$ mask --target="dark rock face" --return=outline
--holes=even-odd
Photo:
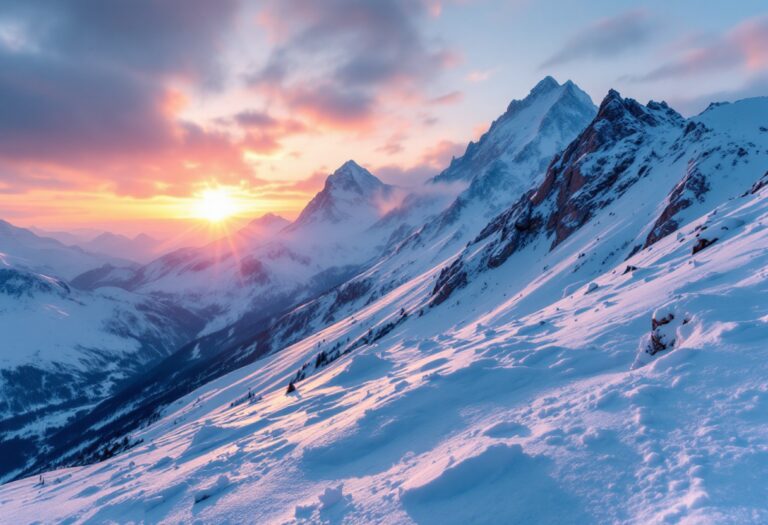
[[[710,239],[702,237],[697,240],[697,241],[692,248],[692,256],[710,246],[716,242],[717,242],[718,238],[714,238]]]
[[[743,196],[750,194],[754,195],[760,191],[763,187],[768,186],[768,170],[761,178],[754,183],[750,190],[746,192]]]
[[[543,225],[543,218],[540,213],[535,213],[532,201],[526,197],[522,199],[505,214],[501,216],[482,232],[478,238],[481,240],[496,231],[500,232],[500,241],[494,249],[489,250],[487,264],[488,268],[495,268],[500,266],[514,253],[526,245],[538,235]]]
[[[638,159],[638,151],[646,142],[646,132],[651,128],[666,124],[682,124],[682,118],[663,103],[650,103],[647,108],[631,99],[622,99],[616,91],[611,90],[602,103],[595,119],[563,153],[550,164],[544,181],[529,199],[533,208],[548,211],[545,221],[547,234],[553,237],[552,249],[590,220],[596,211],[605,207],[631,187],[648,169],[644,159]],[[610,148],[623,140],[626,147],[619,148],[617,154],[607,154]],[[530,211],[528,215],[535,215],[536,211]]]
[[[617,91],[611,90],[602,103],[594,121],[549,167],[545,181],[531,199],[534,205],[541,205],[550,200],[552,212],[547,220],[547,231],[554,235],[553,248],[590,220],[596,211],[605,207],[622,194],[644,174],[648,167],[637,157],[639,148],[646,142],[646,131],[665,124],[682,125],[683,118],[663,103],[650,102],[647,108],[632,99],[622,99]],[[614,155],[601,155],[606,150],[622,141],[627,145]],[[641,164],[638,169],[630,170],[636,164]]]
[[[664,307],[654,313],[651,320],[651,332],[644,349],[645,354],[653,356],[660,352],[670,350],[679,347],[682,342],[677,339],[680,335],[679,329],[690,322],[690,315],[682,313],[673,307]]]
[[[372,279],[360,279],[362,280],[351,281],[340,288],[336,293],[335,299],[329,310],[330,314],[334,312],[339,308],[344,305],[360,299],[372,290],[373,284]]]
[[[694,160],[689,162],[687,172],[684,178],[677,184],[668,197],[668,204],[656,221],[644,244],[644,249],[678,229],[679,225],[675,218],[679,212],[691,206],[695,200],[703,201],[705,195],[710,189],[707,178],[698,168]]]
[[[433,290],[431,304],[438,305],[447,300],[455,289],[464,287],[468,284],[467,273],[463,268],[461,259],[457,259],[449,267],[443,268],[438,276],[437,281]]]
[[[32,297],[38,293],[55,294],[61,296],[67,296],[70,292],[70,288],[66,283],[57,279],[48,277],[14,269],[5,269],[0,269],[0,294],[15,298],[28,297]]]
[[[675,314],[670,312],[666,315],[658,318],[654,317],[652,319],[652,330],[647,351],[650,355],[654,355],[659,352],[667,349],[670,345],[674,344],[674,341],[668,341],[666,337],[658,329],[663,326],[670,324],[675,318]]]

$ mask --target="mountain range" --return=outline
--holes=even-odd
[[[640,103],[611,90],[597,106],[575,84],[546,77],[522,100],[513,101],[482,137],[420,189],[389,186],[352,160],[339,167],[294,222],[266,215],[223,242],[174,251],[142,265],[82,258],[57,268],[32,236],[0,246],[6,268],[0,270],[1,318],[14,350],[1,353],[0,458],[0,502],[22,521],[76,521],[376,523],[547,523],[768,522],[762,489],[768,436],[766,364],[768,259],[768,97],[713,104],[701,114],[687,119],[663,102]]]

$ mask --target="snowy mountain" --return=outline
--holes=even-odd
[[[581,253],[576,269],[597,261],[602,266],[614,264],[653,244],[676,229],[685,220],[707,212],[727,199],[735,197],[760,176],[768,162],[768,135],[750,120],[735,120],[746,106],[759,113],[768,112],[768,98],[747,100],[709,110],[688,122],[665,104],[651,102],[645,107],[631,99],[622,99],[616,91],[610,91],[593,121],[551,164],[542,183],[520,197],[517,203],[491,222],[451,265],[443,270],[436,282],[433,303],[441,303],[476,275],[504,264],[512,255],[552,251],[589,223],[594,239]],[[705,122],[713,125],[718,122],[730,122],[726,126],[708,127]]]
[[[761,491],[753,484],[762,478],[767,421],[764,416],[766,357],[762,340],[768,335],[765,273],[768,251],[755,252],[755,246],[767,246],[768,187],[726,202],[713,213],[681,227],[682,241],[671,235],[626,261],[638,269],[625,274],[625,263],[607,268],[593,280],[598,285],[574,287],[539,304],[502,295],[502,289],[475,286],[464,293],[461,307],[440,306],[409,318],[385,336],[324,367],[287,396],[285,387],[292,371],[327,347],[364,331],[370,320],[413,303],[382,299],[360,315],[355,325],[347,319],[275,355],[213,382],[175,403],[156,424],[129,436],[135,447],[105,463],[43,475],[3,486],[0,491],[9,511],[27,521],[38,519],[189,521],[251,520],[261,523],[372,522],[391,523],[541,522],[546,523],[761,522],[768,518]],[[718,244],[692,255],[701,231],[722,234]],[[666,341],[667,347],[651,355],[653,337]],[[514,286],[515,271],[505,271],[497,279]],[[659,328],[671,324],[675,327],[662,337]]]
[[[122,384],[158,361],[195,334],[202,326],[200,320],[174,305],[140,296],[116,288],[93,293],[78,291],[62,280],[13,267],[0,268],[0,332],[4,335],[0,354],[0,454],[7,459],[1,462],[0,479],[7,479],[32,460],[48,435],[111,395]]]
[[[512,101],[504,114],[495,121],[477,143],[470,142],[464,155],[452,161],[449,167],[433,179],[433,182],[467,181],[469,186],[443,215],[441,221],[452,226],[458,223],[483,224],[513,201],[516,195],[530,187],[545,170],[554,155],[558,153],[583,130],[595,115],[596,109],[589,96],[569,80],[562,85],[551,77],[546,77],[535,86],[526,98]]]
[[[296,220],[288,229],[289,231],[323,229],[335,237],[343,235],[347,229],[363,230],[377,221],[383,214],[381,210],[386,207],[388,202],[395,197],[395,188],[385,184],[352,160],[345,163],[327,178],[323,189],[307,205]]]
[[[268,279],[247,282],[245,294],[263,294],[280,276],[302,283],[352,260],[349,271],[290,298],[230,306],[240,317],[225,316],[132,383],[61,429],[46,454],[26,472],[102,459],[107,461],[26,478],[0,487],[0,502],[21,521],[92,521],[311,523],[743,523],[768,521],[762,484],[768,435],[766,372],[768,232],[768,98],[716,105],[688,120],[662,102],[639,103],[611,90],[596,111],[572,84],[546,79],[521,103],[513,103],[482,140],[444,172],[446,179],[474,182],[489,176],[497,159],[504,159],[508,195],[475,192],[471,199],[501,212],[482,223],[470,206],[458,207],[460,220],[447,221],[443,201],[421,210],[419,195],[403,196],[355,164],[344,164],[280,239],[248,251]],[[235,255],[206,256],[192,249],[167,256],[126,277],[124,287],[148,294],[184,290],[180,283],[222,278],[211,286],[230,286],[238,273]],[[503,122],[547,99],[550,105],[501,133]],[[302,256],[312,271],[279,273]],[[559,116],[562,128],[541,125],[549,114]],[[552,110],[564,96],[577,111]],[[494,151],[495,134],[514,138]],[[536,143],[533,158],[518,153]]]
[[[539,82],[524,99],[512,101],[504,114],[492,123],[488,131],[482,135],[477,143],[470,142],[463,156],[452,160],[448,168],[432,179],[433,182],[452,182],[461,181],[470,182],[474,179],[482,176],[497,164],[519,163],[528,159],[540,164],[542,157],[552,156],[579,133],[594,116],[596,109],[589,96],[570,80],[561,85],[549,75]],[[529,173],[513,173],[508,176],[520,179]],[[520,184],[529,185],[530,179],[521,179]],[[537,167],[545,169],[546,165]]]
[[[243,236],[258,241],[271,240],[282,230],[290,224],[290,221],[278,215],[271,213],[267,213],[262,216],[252,220],[237,232]]]
[[[349,161],[328,177],[324,188],[309,203],[293,223],[284,226],[284,220],[272,217],[263,218],[231,236],[203,247],[177,250],[133,271],[104,267],[79,276],[72,283],[87,290],[107,286],[116,286],[138,293],[165,296],[211,321],[204,333],[212,333],[241,319],[252,312],[259,319],[267,319],[291,305],[295,305],[346,280],[374,257],[398,225],[393,223],[386,228],[371,229],[401,197],[398,189],[383,183],[353,161]],[[274,234],[266,238],[251,235],[256,228],[274,229]]]
[[[109,232],[103,232],[87,242],[81,242],[76,244],[87,251],[104,254],[114,257],[129,259],[142,263],[148,262],[158,256],[158,249],[159,251],[164,243],[145,234],[140,234],[132,238],[122,235]]]
[[[23,267],[33,271],[51,275],[65,279],[70,279],[86,271],[108,264],[119,267],[136,267],[136,263],[126,259],[88,252],[78,247],[65,245],[55,239],[39,236],[27,229],[17,227],[5,221],[0,220],[0,265],[12,265],[16,267]]]
[[[280,242],[296,244],[294,239],[323,239],[311,252],[314,259],[330,245],[335,257],[349,252],[349,246],[367,242],[374,247],[368,253],[376,253],[376,247],[383,247],[385,251],[372,267],[354,266],[345,278],[360,274],[335,289],[328,280],[324,288],[316,287],[299,298],[270,299],[268,303],[228,325],[220,324],[167,359],[166,374],[147,378],[141,390],[142,399],[130,398],[136,406],[165,404],[179,394],[284,347],[354,311],[443,260],[462,248],[469,234],[476,235],[484,222],[471,214],[488,205],[489,193],[466,192],[456,200],[454,188],[443,188],[439,182],[403,197],[397,189],[385,185],[355,163],[349,161],[329,177],[324,189],[310,202],[297,220],[283,232],[291,234]],[[537,177],[532,165],[545,164],[565,142],[564,137],[574,138],[579,130],[572,129],[574,113],[586,125],[595,111],[589,98],[570,81],[560,87],[551,77],[541,82],[524,101],[513,102],[508,111],[481,140],[481,152],[493,143],[508,161],[509,173],[529,172],[529,186]],[[515,127],[529,126],[535,116],[534,127],[540,131],[512,144],[513,151],[503,150],[504,140],[516,135]],[[509,185],[497,184],[497,203],[512,200],[503,194],[524,182],[515,178]],[[170,392],[162,387],[169,374],[178,388]],[[425,246],[424,238],[438,239],[434,244]],[[136,408],[135,415],[143,417],[147,410]],[[376,221],[387,203],[391,209]],[[555,130],[551,123],[559,123],[563,129]],[[356,238],[362,229],[365,239]],[[527,150],[529,155],[521,155],[520,150]],[[148,399],[144,392],[154,392]]]
[[[587,126],[597,111],[588,96],[570,81],[561,85],[548,76],[534,87],[525,99],[512,101],[504,114],[494,122],[477,144],[470,143],[464,156],[453,160],[449,168],[427,185],[428,192],[411,194],[390,215],[402,215],[408,208],[421,210],[422,214],[401,222],[410,225],[392,236],[385,252],[374,265],[346,285],[344,290],[313,303],[319,312],[313,323],[304,323],[307,329],[320,329],[327,320],[352,313],[355,309],[453,257],[475,238],[489,221],[518,198],[521,193],[542,179],[547,166],[556,155]],[[439,193],[445,182],[469,181],[468,187],[455,196],[450,193]]]

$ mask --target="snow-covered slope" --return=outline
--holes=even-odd
[[[55,239],[39,236],[29,230],[17,227],[5,221],[0,220],[0,265],[12,265],[55,276],[64,279],[71,279],[86,271],[108,264],[118,267],[134,267],[136,263],[126,259],[88,252],[76,246],[67,246]]]
[[[58,471],[0,487],[0,503],[23,521],[286,522],[409,523],[757,523],[768,520],[764,490],[768,421],[761,410],[766,398],[767,279],[768,251],[768,102],[763,98],[716,106],[688,121],[663,103],[640,104],[611,91],[592,121],[468,244],[445,251],[456,231],[418,242],[432,219],[350,280],[264,324],[245,318],[188,344],[132,389],[157,397],[122,396],[96,408],[103,413],[152,414],[152,400],[163,406],[190,385],[200,387],[165,408],[158,421],[104,446],[102,457],[130,449],[101,464]],[[322,205],[307,215],[312,228],[338,220],[347,240],[346,210]],[[362,208],[356,187],[364,188],[354,171],[341,194]],[[395,228],[375,239],[398,239]]]
[[[633,251],[642,247],[653,224],[667,206],[665,198],[687,172],[686,160],[680,157],[684,141],[685,155],[700,154],[708,160],[702,166],[715,171],[735,153],[729,145],[721,155],[705,152],[718,143],[727,144],[730,139],[721,133],[711,132],[711,144],[695,138],[684,119],[663,104],[651,103],[646,107],[612,92],[604,99],[599,117],[562,153],[565,160],[557,159],[547,174],[533,179],[541,181],[520,201],[527,203],[538,189],[550,199],[536,208],[542,214],[554,209],[552,225],[528,232],[525,242],[514,241],[514,235],[525,234],[525,221],[518,221],[513,228],[504,226],[511,213],[521,210],[519,203],[492,223],[452,266],[455,257],[464,245],[456,242],[455,230],[446,229],[444,234],[426,242],[424,233],[435,224],[434,219],[398,245],[367,270],[335,288],[297,307],[294,299],[281,302],[267,301],[272,310],[255,312],[187,344],[158,367],[159,373],[146,375],[135,392],[113,399],[100,408],[106,413],[127,402],[134,408],[125,417],[135,425],[156,409],[197,386],[290,345],[341,319],[358,319],[360,310],[419,278],[430,274],[429,293],[418,300],[432,305],[444,301],[454,289],[481,278],[484,286],[500,286],[510,295],[525,288],[530,301],[544,301],[548,292],[588,281],[602,269],[623,260]],[[504,283],[494,283],[482,274],[506,261],[505,255],[490,257],[494,250],[515,255],[508,264],[517,270],[516,289]],[[759,162],[726,175],[734,181],[732,195],[756,176]],[[550,249],[591,220],[591,228],[570,244],[566,258]],[[365,332],[334,349],[334,355],[378,335]],[[583,169],[585,183],[582,187],[567,182]],[[710,207],[726,194],[713,193],[706,206]],[[553,196],[563,194],[562,208],[552,203]],[[401,319],[397,316],[381,325],[382,331]],[[558,265],[559,271],[541,273]],[[457,251],[443,249],[453,244]],[[307,374],[296,371],[297,378]],[[758,149],[750,155],[762,155]]]
[[[149,522],[360,523],[758,523],[768,520],[764,491],[768,422],[763,409],[766,402],[768,307],[763,298],[768,289],[768,188],[756,185],[680,229],[615,266],[590,265],[591,282],[550,289],[545,301],[510,292],[526,289],[514,268],[503,265],[493,272],[494,285],[474,280],[460,294],[461,302],[423,309],[435,273],[424,275],[347,319],[271,357],[213,382],[175,403],[158,423],[129,437],[137,446],[101,464],[53,472],[2,486],[0,496],[6,511],[21,521],[145,521]],[[288,395],[285,386],[301,364],[315,361],[319,352],[400,319],[392,330],[310,374]],[[567,281],[578,255],[569,246],[578,233],[552,251],[562,263],[548,272]],[[702,238],[718,239],[693,255]]]

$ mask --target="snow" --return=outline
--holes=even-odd
[[[698,132],[661,105],[632,106],[654,123],[632,120],[633,133],[579,159],[584,176],[605,174],[629,154],[635,156],[618,175],[627,185],[597,197],[591,216],[553,244],[554,233],[535,236],[493,269],[482,264],[498,238],[489,235],[467,246],[453,242],[456,229],[443,230],[435,237],[413,235],[355,279],[372,279],[373,289],[340,304],[330,322],[320,323],[325,308],[311,321],[311,334],[258,361],[209,382],[164,409],[161,419],[129,436],[139,445],[101,463],[47,473],[44,486],[31,477],[0,486],[2,514],[21,522],[400,523],[768,523],[765,482],[768,477],[768,302],[768,187],[744,194],[765,170],[766,147],[761,132],[749,131],[753,119],[735,120],[722,113],[741,104],[711,108],[698,118],[711,129]],[[457,260],[467,265],[466,282],[439,305],[429,307],[441,271]],[[692,196],[687,207],[673,206],[676,231],[642,247],[658,218],[676,202],[675,195]],[[347,166],[350,185],[370,180],[353,166]],[[340,291],[317,299],[320,306],[339,303]],[[708,189],[687,184],[699,169]],[[744,132],[751,137],[747,154],[738,153]],[[749,103],[749,111],[768,115],[762,102]],[[632,103],[611,93],[617,111]],[[555,88],[547,79],[535,91]],[[712,242],[694,253],[702,237]],[[296,391],[286,394],[288,381],[295,381]],[[321,364],[320,355],[336,357]]]
[[[755,97],[737,101],[732,103],[723,103],[713,104],[693,120],[709,127],[724,131],[734,135],[740,139],[753,140],[757,137],[768,135],[767,131],[761,131],[768,128],[768,124],[765,112],[768,105],[768,97]]]
[[[146,442],[104,463],[46,475],[66,479],[37,488],[34,478],[2,486],[0,499],[9,512],[23,520],[104,520],[274,522],[486,523],[509,522],[742,523],[768,520],[762,491],[768,447],[766,360],[768,268],[768,202],[766,193],[727,202],[715,213],[683,227],[684,243],[671,236],[627,261],[639,269],[627,274],[610,269],[594,280],[601,286],[591,293],[557,297],[543,308],[506,304],[491,316],[478,308],[486,299],[477,285],[464,291],[461,307],[426,313],[419,323],[408,322],[380,341],[343,358],[299,383],[297,395],[284,395],[286,381],[297,365],[314,354],[317,340],[341,338],[358,328],[343,322],[266,359],[214,381],[171,406],[159,423],[135,434]],[[687,333],[671,348],[658,353],[642,368],[632,368],[638,345],[657,319],[689,318]],[[717,247],[691,256],[693,233],[702,223],[742,225]],[[264,398],[258,403],[229,406],[248,386]],[[383,297],[359,322],[394,307]]]

